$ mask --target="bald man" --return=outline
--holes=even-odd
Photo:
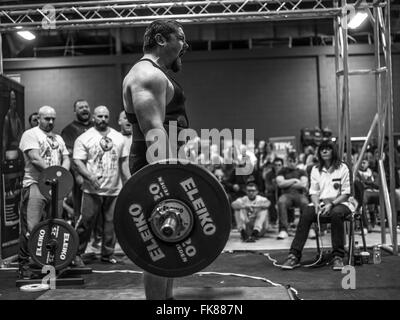
[[[49,218],[49,200],[43,197],[38,187],[39,174],[48,167],[57,165],[69,170],[70,166],[69,153],[61,136],[53,133],[54,124],[56,117],[56,112],[51,106],[43,106],[38,110],[39,118],[39,125],[28,130],[23,133],[19,146],[24,155],[25,165],[23,183],[21,212],[20,221],[21,227],[19,257],[19,276],[23,279],[31,278],[33,275],[28,265],[29,259],[28,247],[27,246],[29,234],[36,225],[44,218]],[[60,209],[58,214],[61,214]]]
[[[84,179],[81,216],[78,221],[76,230],[79,236],[79,244],[78,253],[75,259],[75,265],[79,267],[84,266],[81,256],[85,251],[91,235],[98,214],[102,215],[103,223],[101,254],[101,261],[114,264],[118,262],[114,255],[114,249],[116,241],[116,237],[114,232],[113,217],[116,200],[122,186],[130,177],[128,166],[128,152],[124,145],[124,136],[109,126],[109,111],[107,107],[103,106],[97,106],[94,111],[94,127],[89,129],[77,138],[74,144],[73,151],[73,159],[79,173]]]

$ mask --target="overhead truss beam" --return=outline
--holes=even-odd
[[[341,14],[343,8],[333,7],[333,0],[227,0],[197,1],[120,1],[94,1],[72,2],[49,4],[40,4],[5,6],[0,6],[0,32],[10,32],[20,28],[27,30],[50,29],[74,29],[103,28],[146,25],[152,20],[169,18],[177,20],[183,23],[209,23],[262,21],[331,18]],[[360,5],[360,1],[354,0],[354,4],[363,6],[384,5],[378,0],[365,0]]]

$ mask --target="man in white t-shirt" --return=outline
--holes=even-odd
[[[265,226],[268,221],[268,208],[271,203],[267,198],[258,195],[258,188],[255,182],[248,182],[246,186],[246,191],[247,195],[237,199],[232,203],[232,207],[235,211],[234,214],[238,230],[241,235],[241,239],[246,242],[255,242],[266,230]]]
[[[123,134],[125,147],[127,148],[129,154],[132,142],[132,126],[130,122],[128,120],[125,111],[121,111],[119,115],[118,122],[120,126],[120,133]]]
[[[74,144],[73,153],[73,158],[79,172],[84,178],[81,216],[78,221],[77,226],[77,230],[79,237],[79,247],[77,256],[75,262],[75,266],[84,266],[83,262],[80,255],[84,253],[90,238],[96,220],[97,214],[101,214],[103,218],[103,236],[101,250],[101,261],[112,263],[117,263],[117,259],[113,256],[116,239],[113,222],[114,209],[117,197],[123,185],[130,177],[127,161],[128,161],[128,154],[127,150],[124,146],[124,139],[121,133],[109,127],[109,110],[104,106],[98,106],[94,111],[94,127],[88,130],[77,138]]]
[[[38,110],[39,118],[39,125],[28,130],[23,133],[19,146],[24,155],[25,164],[22,195],[21,201],[21,230],[20,235],[19,264],[19,274],[21,278],[30,278],[32,274],[28,266],[29,259],[28,244],[28,237],[33,228],[46,216],[50,202],[41,193],[38,187],[39,174],[48,167],[57,165],[69,170],[70,166],[69,154],[63,139],[58,135],[53,133],[54,123],[56,116],[55,110],[49,106],[43,106]],[[58,211],[58,216],[62,213]]]

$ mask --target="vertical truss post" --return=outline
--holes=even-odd
[[[0,32],[0,75],[4,74],[3,73],[3,62],[2,47],[2,35]]]
[[[336,92],[337,116],[337,138],[338,148],[340,158],[342,158],[343,154],[342,146],[343,136],[342,122],[341,99],[341,92],[340,85],[341,85],[339,72],[340,68],[340,57],[341,53],[340,42],[340,30],[339,26],[340,20],[339,16],[333,18],[334,30],[334,41],[335,63],[335,70]],[[334,0],[334,7],[338,9],[339,5],[338,0]]]
[[[383,153],[384,135],[385,137],[384,128],[384,124],[385,120],[383,107],[382,105],[382,101],[381,74],[376,72],[375,76],[376,98],[376,104],[378,112],[379,117],[378,126],[378,141],[379,159],[383,159]],[[380,68],[380,50],[379,17],[378,8],[374,6],[373,10],[374,22],[373,26],[374,38],[374,53],[375,69]],[[379,195],[381,230],[381,240],[382,244],[386,244],[386,233],[385,222],[386,210],[384,198],[383,182],[381,181],[380,186]],[[382,172],[380,174],[381,180],[384,176]],[[381,167],[379,165],[378,170],[381,171]]]
[[[395,172],[394,149],[394,141],[393,134],[394,130],[393,125],[393,98],[392,75],[391,43],[391,36],[390,13],[390,1],[386,1],[385,20],[385,36],[386,44],[382,50],[386,50],[386,55],[385,53],[387,70],[386,75],[386,92],[385,92],[387,99],[387,113],[388,129],[389,157],[390,195],[391,207],[393,208],[392,217],[392,234],[393,254],[398,255],[397,230],[397,209],[400,209],[395,207]]]
[[[341,23],[341,30],[343,58],[343,106],[342,110],[344,114],[344,126],[346,149],[346,161],[351,171],[352,166],[351,159],[351,144],[350,121],[350,101],[349,78],[348,50],[348,36],[347,23],[344,24],[344,22],[347,18],[347,12],[342,12],[340,17]],[[342,0],[342,8],[345,8],[347,4],[347,0]]]

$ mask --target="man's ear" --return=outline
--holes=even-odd
[[[161,46],[165,46],[167,41],[166,42],[166,38],[164,36],[159,33],[158,32],[155,36],[155,40],[157,44]]]

